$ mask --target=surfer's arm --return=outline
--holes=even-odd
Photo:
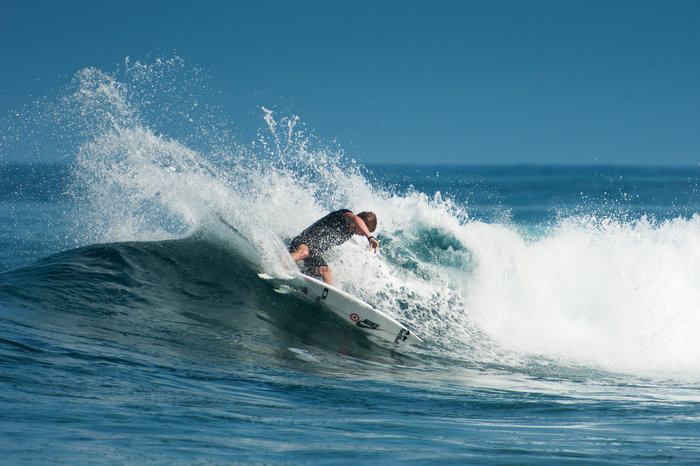
[[[357,234],[368,238],[370,250],[372,250],[376,253],[378,249],[378,241],[374,238],[364,222],[360,217],[351,212],[347,212],[344,214],[350,223],[351,229]]]

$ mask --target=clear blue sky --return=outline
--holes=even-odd
[[[224,111],[234,120],[251,119],[260,105],[298,114],[310,130],[323,139],[336,140],[349,156],[362,162],[463,163],[595,163],[700,164],[700,1],[588,0],[518,1],[196,1],[60,1],[4,0],[0,4],[0,112],[4,113],[32,101],[83,67],[93,66],[110,72],[128,56],[133,61],[176,53],[190,64],[209,71],[213,85],[225,94]]]

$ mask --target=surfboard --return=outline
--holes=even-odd
[[[390,316],[359,299],[335,287],[317,279],[306,275],[301,274],[291,279],[287,282],[300,294],[309,298],[322,307],[328,309],[341,317],[354,326],[369,334],[391,343],[405,345],[411,345],[423,343],[421,339],[406,327]]]

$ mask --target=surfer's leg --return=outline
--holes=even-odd
[[[294,261],[297,262],[304,259],[309,256],[309,251],[308,247],[304,244],[301,244],[295,249],[291,252],[291,255]]]
[[[333,285],[333,278],[331,270],[323,258],[312,251],[304,261],[304,273],[321,279],[326,283]]]
[[[330,268],[326,266],[322,266],[317,269],[317,271],[319,276],[321,277],[324,282],[329,284],[330,285],[334,285],[333,280],[332,272]]]

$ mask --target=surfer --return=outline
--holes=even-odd
[[[332,271],[321,256],[330,248],[342,244],[348,240],[355,234],[368,238],[370,250],[377,252],[378,248],[378,242],[371,234],[376,228],[377,222],[375,214],[371,212],[362,212],[356,215],[348,209],[342,209],[333,212],[315,222],[292,240],[288,249],[294,261],[304,260],[303,273],[319,277],[328,284],[333,285]]]

